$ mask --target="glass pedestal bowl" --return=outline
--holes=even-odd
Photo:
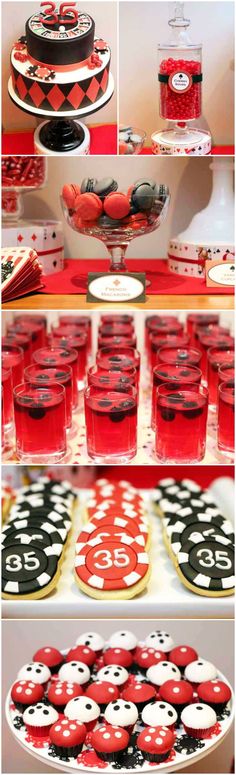
[[[109,272],[128,272],[124,257],[128,246],[132,239],[154,232],[160,226],[167,214],[170,199],[168,187],[147,179],[139,180],[130,186],[127,193],[119,192],[117,183],[111,177],[100,181],[89,179],[83,180],[81,186],[67,184],[63,187],[61,198],[62,209],[67,222],[73,230],[82,235],[96,238],[105,244],[110,256]]]

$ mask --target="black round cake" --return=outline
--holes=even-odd
[[[33,15],[26,21],[26,39],[28,54],[38,62],[55,66],[75,64],[84,61],[93,53],[95,26],[93,19],[87,14],[78,12],[71,8],[63,17],[59,12],[52,14],[40,12]]]

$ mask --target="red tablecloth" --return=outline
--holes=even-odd
[[[165,466],[129,466],[128,472],[126,467],[120,467],[112,466],[106,467],[98,466],[98,476],[104,476],[111,481],[128,480],[134,486],[140,488],[145,488],[154,487],[159,479],[169,478],[171,477],[181,479],[187,477],[194,480],[203,488],[209,487],[213,480],[221,476],[228,476],[234,479],[234,474],[231,466],[222,465],[206,466],[201,465],[197,466],[188,466],[186,475],[186,466],[173,466],[175,465]]]
[[[91,154],[94,155],[98,154],[113,155],[117,154],[117,128],[115,124],[110,124],[108,125],[103,125],[90,127],[91,139]],[[7,133],[3,133],[2,144],[2,154],[27,154],[31,155],[34,153],[33,140],[33,131],[29,132]],[[212,149],[212,155],[234,155],[234,146],[230,145],[225,146],[217,146]],[[142,152],[143,155],[151,155],[151,147],[145,147]]]
[[[90,153],[93,155],[116,155],[117,151],[117,126],[114,124],[110,124],[106,125],[95,126],[89,127],[91,140]],[[3,133],[2,142],[2,153],[15,155],[20,154],[30,155],[34,154],[33,132]]]
[[[233,295],[233,289],[223,288],[207,288],[204,281],[200,279],[185,278],[169,273],[167,267],[167,262],[163,259],[132,259],[127,261],[127,265],[130,272],[141,272],[145,271],[147,275],[147,279],[151,281],[151,285],[148,289],[148,295],[157,294],[165,295],[169,294],[178,295],[197,295],[208,294],[217,295],[228,294]],[[87,290],[87,272],[108,271],[109,265],[109,261],[105,259],[66,259],[64,270],[55,274],[47,275],[44,281],[45,285],[42,293],[53,294],[85,294]]]

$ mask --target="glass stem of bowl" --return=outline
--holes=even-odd
[[[127,248],[127,244],[121,245],[105,244],[110,254],[111,261],[109,271],[114,272],[124,272],[128,271],[125,261],[125,256]]]

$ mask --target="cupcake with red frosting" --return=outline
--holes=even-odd
[[[48,690],[48,700],[53,707],[60,713],[63,713],[66,706],[68,702],[76,697],[83,695],[83,691],[82,687],[78,684],[58,680],[51,683]]]
[[[14,683],[11,689],[11,698],[17,710],[23,712],[28,706],[33,705],[43,699],[44,693],[43,685],[37,684],[31,681],[21,680]]]
[[[85,725],[77,720],[71,721],[65,718],[54,723],[50,730],[49,735],[55,754],[62,757],[76,758],[81,751],[84,743],[87,732]]]
[[[133,662],[133,657],[130,651],[126,649],[120,648],[110,648],[106,650],[103,657],[104,665],[119,665],[129,670]]]
[[[77,661],[83,663],[89,667],[89,668],[93,666],[96,659],[96,655],[94,651],[89,647],[81,644],[71,648],[67,654],[66,658],[66,662]]]
[[[210,707],[214,709],[217,715],[221,715],[231,698],[231,690],[229,686],[224,682],[217,679],[204,682],[198,686],[198,696],[201,701],[207,703]]]
[[[185,730],[189,736],[199,739],[206,739],[210,737],[214,729],[217,719],[215,711],[208,705],[198,702],[185,707],[181,715],[181,720]]]
[[[23,717],[23,721],[29,734],[34,737],[38,738],[47,737],[49,733],[51,727],[58,719],[58,713],[53,707],[41,702],[35,705],[31,706],[31,704],[24,712]]]
[[[180,681],[171,680],[166,681],[160,688],[159,693],[160,698],[169,703],[174,707],[178,715],[178,718],[180,718],[182,711],[186,705],[190,704],[193,700],[193,690],[192,686],[188,682],[184,680]]]
[[[145,676],[148,669],[154,665],[159,664],[157,663],[166,659],[165,654],[161,651],[154,648],[149,647],[137,647],[135,654],[134,663],[135,672],[141,672]]]
[[[156,699],[156,691],[152,685],[147,683],[135,681],[134,683],[126,687],[122,693],[122,697],[125,701],[134,703],[138,709],[139,715],[145,706]]]
[[[145,759],[151,762],[159,763],[165,761],[169,756],[173,747],[175,738],[173,731],[164,726],[159,726],[155,727],[148,727],[141,731],[137,738],[136,744]]]
[[[50,646],[45,647],[41,648],[35,653],[33,657],[33,661],[42,663],[47,666],[50,670],[51,674],[56,674],[64,662],[64,657],[59,650],[55,648]]]
[[[114,725],[106,724],[105,726],[101,726],[92,733],[91,738],[91,743],[98,757],[104,761],[113,762],[119,762],[127,751],[130,737],[128,732],[123,728]]]
[[[85,696],[90,698],[98,704],[102,713],[104,712],[108,704],[112,701],[119,699],[120,693],[118,687],[106,681],[98,681],[100,680],[92,682],[86,690]]]
[[[185,669],[187,665],[194,661],[198,659],[198,654],[195,649],[189,646],[185,645],[180,646],[176,647],[171,650],[169,656],[170,661],[177,666],[182,674],[184,674]]]

